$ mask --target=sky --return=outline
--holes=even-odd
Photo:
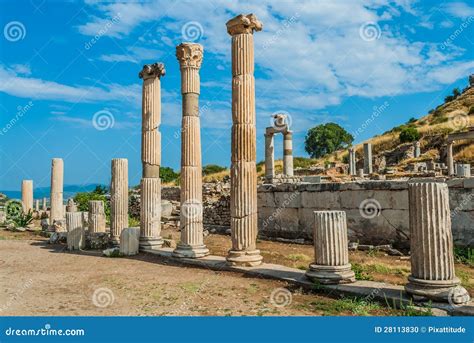
[[[163,62],[167,73],[162,79],[162,165],[179,171],[180,157],[181,95],[179,65],[175,55],[175,47],[184,41],[203,44],[205,57],[202,64],[200,105],[203,164],[230,165],[231,109],[231,42],[224,23],[238,14],[254,13],[263,24],[263,31],[254,33],[257,125],[257,162],[264,159],[264,129],[271,124],[272,113],[287,113],[293,132],[294,156],[308,156],[304,149],[304,138],[308,129],[322,123],[336,122],[354,135],[356,144],[403,123],[414,117],[420,117],[439,104],[454,87],[465,88],[469,74],[474,73],[474,4],[469,1],[387,1],[383,0],[265,1],[165,1],[129,2],[18,0],[1,0],[0,6],[0,70],[0,190],[19,190],[23,179],[33,179],[35,187],[49,187],[51,158],[62,157],[65,164],[65,184],[110,183],[110,162],[112,158],[129,158],[129,185],[138,185],[141,174],[140,148],[141,118],[141,81],[137,75],[145,63]],[[275,158],[282,156],[281,137],[276,137]]]

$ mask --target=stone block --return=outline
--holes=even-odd
[[[124,228],[121,233],[120,240],[120,253],[127,256],[134,255],[138,254],[139,250],[140,227],[133,227],[131,228]]]
[[[276,192],[274,193],[275,203],[276,207],[283,208],[299,208],[301,205],[301,193],[297,191],[292,191],[294,192]]]
[[[339,209],[341,205],[340,204],[341,200],[340,199],[340,192],[335,192],[324,191],[320,192],[301,192],[301,204],[303,208],[313,208],[314,210],[319,209]]]
[[[474,248],[474,232],[473,228],[474,218],[474,211],[466,212],[461,211],[456,213],[451,212],[452,232],[454,244],[456,246],[460,246]]]
[[[474,188],[474,177],[470,177],[472,178],[467,178],[463,180],[463,184],[464,188]]]
[[[270,192],[261,192],[259,189],[258,191],[257,198],[258,208],[263,207],[276,207],[274,193]]]

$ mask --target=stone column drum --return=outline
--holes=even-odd
[[[63,220],[63,185],[64,167],[63,160],[59,158],[52,159],[51,176],[50,206],[50,223],[54,225],[54,221],[59,221]]]
[[[265,177],[266,181],[271,183],[273,179],[274,175],[274,137],[273,128],[268,128],[266,129],[265,138]]]
[[[283,174],[287,176],[293,176],[293,162],[292,141],[292,131],[287,131],[283,133],[284,138],[283,143]]]
[[[154,177],[159,178],[159,172],[161,161],[161,134],[159,130],[161,122],[161,83],[160,78],[165,75],[165,69],[163,63],[153,63],[155,64],[145,65],[138,76],[143,79],[142,98],[142,145],[141,149],[142,159],[142,177]]]
[[[471,177],[471,166],[470,164],[466,164],[458,163],[456,166],[456,176],[459,177]]]
[[[261,264],[262,258],[260,251],[256,249],[257,227],[257,185],[256,162],[256,125],[255,102],[254,56],[253,31],[260,31],[263,27],[254,14],[240,15],[227,22],[227,31],[232,37],[232,137],[231,148],[232,152],[231,161],[231,227],[232,247],[227,256],[228,263],[232,265],[253,266]]]
[[[448,142],[447,145],[447,158],[446,162],[448,169],[448,176],[454,175],[454,170],[453,151],[453,142]]]
[[[163,240],[161,237],[161,182],[159,178],[142,178],[141,183],[141,204],[140,211],[141,209],[140,217],[141,221],[140,228],[140,240],[139,238],[140,248],[142,251],[151,250],[159,248],[163,245]]]
[[[27,213],[28,212],[33,210],[33,181],[31,180],[22,180],[21,190],[22,198],[22,204],[23,212]]]
[[[128,227],[128,160],[123,158],[112,159],[111,168],[112,166],[112,174],[110,190],[111,195],[110,202],[111,209],[110,210],[110,228],[112,245],[119,245],[121,232],[124,228]]]
[[[177,257],[189,257],[196,258],[206,256],[209,252],[203,241],[203,218],[202,195],[202,172],[200,126],[199,109],[200,80],[199,71],[203,57],[203,48],[200,44],[190,43],[183,43],[176,47],[176,56],[180,64],[181,76],[182,110],[181,151],[181,192],[180,196],[181,206],[180,218],[181,240],[172,254]]]
[[[37,198],[35,201],[35,211],[38,212],[39,212],[40,208],[39,204],[39,200]]]
[[[370,174],[373,172],[372,161],[372,147],[371,143],[364,143],[363,147],[364,149],[364,170],[365,174]]]
[[[356,162],[355,153],[355,149],[351,147],[350,149],[349,147],[349,174],[353,176],[356,175]]]
[[[355,275],[351,268],[348,257],[348,249],[347,226],[346,213],[343,211],[315,211],[314,214],[315,225],[314,223],[313,237],[315,253],[315,262],[310,265],[310,269],[306,272],[306,276],[312,280],[324,284],[334,284],[355,282]]]
[[[85,248],[85,233],[84,229],[82,225],[82,212],[67,212],[66,215],[67,240],[68,250],[77,250]]]
[[[106,217],[104,207],[104,202],[101,200],[93,200],[89,201],[89,205],[88,224],[89,233],[97,233],[106,231]]]
[[[460,281],[455,275],[453,249],[453,241],[451,229],[451,220],[449,204],[449,193],[447,183],[425,182],[423,183],[412,183],[408,184],[409,198],[409,217],[411,261],[411,274],[408,278],[408,284],[404,287],[409,294],[420,296],[437,301],[448,301],[454,304],[469,302],[469,295],[465,289],[460,286]]]

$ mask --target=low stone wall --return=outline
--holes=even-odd
[[[313,219],[313,210],[344,210],[347,214],[349,241],[357,241],[362,244],[391,244],[395,247],[405,249],[409,247],[409,222],[407,181],[364,181],[362,182],[307,184],[260,185],[258,189],[258,208],[259,234],[263,237],[312,240]],[[452,179],[447,181],[450,194],[450,205],[452,213],[452,230],[455,244],[459,246],[474,246],[474,178],[467,179]]]
[[[179,202],[180,200],[180,187],[178,186],[166,186],[161,188],[161,195],[162,199],[171,201],[175,201]]]

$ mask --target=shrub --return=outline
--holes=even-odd
[[[179,173],[176,173],[172,168],[168,167],[161,167],[160,170],[159,174],[162,182],[165,183],[167,183],[175,181],[179,178]]]
[[[202,173],[203,175],[207,175],[217,173],[226,170],[226,168],[218,165],[212,164],[207,164],[209,165],[205,165],[202,169]]]
[[[17,216],[12,218],[12,222],[14,223],[15,227],[26,227],[32,222],[33,218],[32,210],[29,210],[27,213],[23,212],[22,212]]]
[[[421,136],[417,129],[413,127],[405,127],[400,131],[399,138],[401,143],[412,142],[418,140]]]

